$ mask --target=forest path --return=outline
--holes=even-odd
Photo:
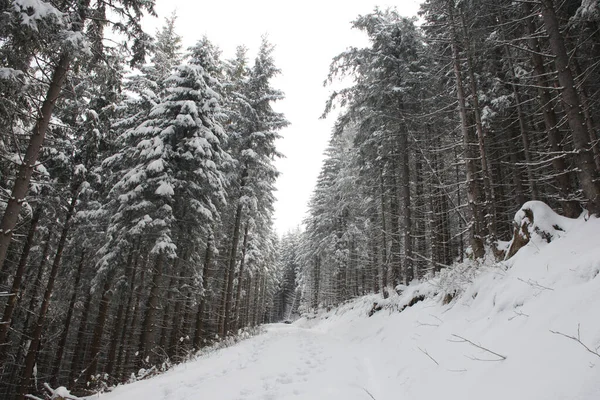
[[[357,343],[352,343],[315,330],[282,324],[271,324],[266,327],[267,332],[183,365],[153,379],[123,386],[111,393],[101,396],[101,400],[185,400],[200,399],[223,400],[283,400],[287,399],[304,400],[336,399],[353,400],[384,399],[379,396],[380,388],[374,365]]]

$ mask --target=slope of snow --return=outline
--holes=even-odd
[[[405,288],[404,293],[384,301],[377,295],[363,297],[310,320],[302,319],[291,325],[274,324],[267,327],[267,332],[192,362],[179,366],[159,377],[118,388],[113,392],[99,397],[104,400],[202,399],[221,400],[286,399],[322,399],[365,400],[418,399],[555,400],[600,400],[600,356],[596,354],[600,345],[600,220],[579,218],[570,222],[568,229],[550,243],[532,241],[507,262],[475,268],[472,264],[441,277]],[[399,312],[417,294],[424,294],[425,299]],[[458,294],[449,304],[442,304],[449,288]],[[383,308],[371,317],[367,316],[376,301]]]

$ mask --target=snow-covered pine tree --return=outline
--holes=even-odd
[[[232,180],[232,186],[230,193],[233,219],[230,234],[231,240],[228,244],[228,254],[222,323],[220,327],[220,335],[227,333],[233,318],[234,304],[234,281],[238,257],[241,228],[243,221],[249,218],[269,218],[272,211],[274,183],[278,174],[273,164],[274,159],[281,156],[274,145],[279,135],[278,131],[289,123],[284,116],[273,110],[273,103],[284,98],[282,92],[271,87],[271,81],[280,72],[275,65],[273,55],[274,48],[264,37],[252,68],[246,68],[245,53],[244,48],[239,48],[235,60],[231,62],[228,71],[228,90],[231,94],[228,130],[231,134],[231,152],[237,163],[236,175]],[[238,278],[238,286],[243,282]]]
[[[121,245],[139,240],[146,242],[154,260],[153,281],[140,340],[140,360],[146,360],[153,345],[156,321],[155,309],[158,299],[163,266],[175,259],[184,257],[184,252],[176,246],[182,234],[188,234],[197,241],[208,234],[202,229],[219,219],[218,205],[224,202],[226,179],[224,171],[231,162],[229,155],[223,150],[227,137],[219,121],[222,117],[219,101],[220,97],[214,87],[217,78],[208,74],[215,66],[208,63],[203,51],[203,43],[191,48],[187,62],[177,67],[176,72],[167,79],[166,95],[150,112],[146,120],[139,126],[125,133],[127,140],[134,137],[135,147],[124,148],[120,158],[124,173],[112,190],[118,208],[112,219],[109,233],[111,237],[106,246],[102,265],[107,268]]]

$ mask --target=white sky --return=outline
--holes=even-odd
[[[323,160],[323,156],[335,118],[319,120],[330,91],[322,85],[327,75],[331,59],[350,46],[363,46],[367,44],[364,34],[351,29],[350,22],[359,15],[371,12],[375,6],[385,7],[394,6],[405,16],[417,15],[419,0],[398,0],[394,2],[386,0],[313,0],[295,1],[273,0],[231,0],[209,1],[185,0],[156,0],[156,10],[159,18],[146,18],[146,30],[153,35],[174,9],[178,15],[177,31],[183,38],[185,47],[193,44],[204,35],[221,48],[225,59],[233,57],[236,46],[243,44],[250,49],[251,62],[260,41],[261,35],[268,34],[269,39],[276,47],[274,55],[276,64],[283,72],[272,84],[286,93],[286,99],[276,105],[276,109],[285,114],[291,125],[280,133],[284,137],[277,143],[278,149],[287,156],[277,162],[277,167],[282,174],[277,183],[275,211],[275,227],[278,233],[282,234],[301,224]]]

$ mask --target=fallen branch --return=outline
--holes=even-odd
[[[530,279],[526,281],[521,278],[517,278],[518,280],[531,286],[531,287],[540,289],[545,290],[549,290],[553,291],[555,289],[548,287],[544,286],[535,281],[534,281]]]
[[[419,350],[428,357],[437,365],[439,366],[440,365],[427,351],[422,349],[419,346],[418,348]]]
[[[367,389],[363,387],[364,391],[374,400],[376,400],[376,399]]]
[[[452,336],[457,338],[461,340],[449,340],[453,342],[464,343],[466,343],[464,342],[471,344],[471,345],[489,353],[499,358],[499,359],[490,360],[488,359],[481,359],[472,357],[468,357],[470,358],[477,361],[503,361],[507,359],[507,357],[475,343],[465,338],[458,335],[452,334]]]
[[[577,335],[577,337],[569,335],[566,334],[561,332],[550,330],[551,333],[559,335],[565,337],[574,341],[578,343],[583,347],[585,348],[585,350],[598,357],[600,357],[600,352],[599,354],[600,346],[598,347],[594,350],[590,348],[585,344],[581,341],[580,330],[580,324],[578,324]]]
[[[512,311],[516,314],[508,319],[509,321],[514,319],[515,318],[519,316],[529,317],[529,315],[520,311],[514,310]]]

